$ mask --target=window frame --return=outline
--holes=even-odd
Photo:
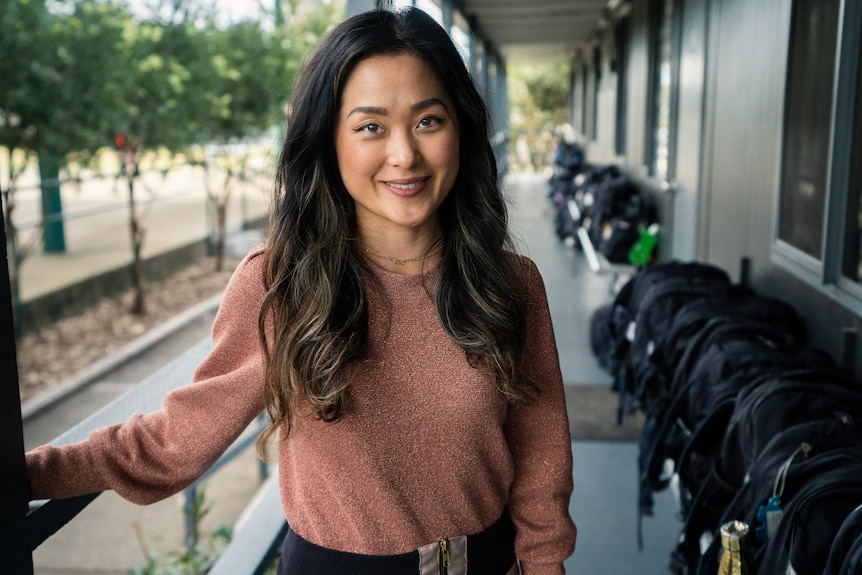
[[[862,114],[862,110],[856,110],[857,77],[862,66],[859,50],[862,45],[862,2],[839,0],[835,67],[833,82],[826,168],[825,199],[822,245],[820,257],[814,257],[778,237],[779,230],[784,153],[784,137],[786,126],[783,119],[777,174],[778,185],[777,189],[771,261],[792,275],[856,313],[862,316],[862,279],[855,281],[843,274],[845,243],[849,229],[847,225],[847,210],[850,198],[849,191],[853,137],[854,114]],[[786,106],[786,89],[782,106]],[[788,43],[788,70],[790,48]],[[862,142],[862,134],[856,135]]]

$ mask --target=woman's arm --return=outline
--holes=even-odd
[[[93,431],[86,441],[58,447],[46,444],[26,454],[31,499],[62,498],[112,489],[128,500],[142,504],[155,502],[178,492],[204,473],[236,439],[262,410],[262,358],[258,334],[258,312],[264,293],[259,249],[248,256],[238,267],[227,286],[213,328],[213,350],[195,371],[193,382],[168,394],[160,411],[145,415],[137,414],[125,422]]]
[[[510,496],[509,508],[517,529],[516,554],[521,564],[523,575],[563,575],[563,561],[575,550],[576,528],[569,514],[568,507],[573,487],[571,442],[562,379],[554,334],[543,281],[534,263],[529,261],[529,301],[527,346],[524,358],[541,390],[538,398],[530,405],[517,404],[510,407],[506,428],[515,468],[515,477]]]

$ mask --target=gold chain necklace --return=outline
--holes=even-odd
[[[369,249],[364,246],[360,245],[361,249],[370,255],[390,261],[397,265],[403,265],[409,262],[419,261],[423,261],[437,254],[442,251],[444,245],[442,241],[438,247],[421,256],[410,258],[401,259],[392,257],[377,253]],[[436,243],[441,240],[437,240]]]

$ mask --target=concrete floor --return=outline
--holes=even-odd
[[[658,575],[668,573],[668,558],[680,532],[681,524],[675,515],[677,510],[676,499],[670,490],[656,494],[654,516],[642,518],[643,550],[638,549],[637,524],[637,446],[634,433],[629,440],[592,439],[588,440],[574,439],[572,444],[574,464],[574,490],[570,505],[571,514],[579,529],[576,551],[565,563],[567,575]],[[609,399],[601,405],[607,419],[606,437],[614,437],[616,397],[609,389],[611,381],[609,374],[599,367],[592,354],[589,339],[589,319],[596,308],[611,300],[610,277],[598,275],[590,271],[581,253],[562,244],[554,234],[548,208],[545,179],[540,176],[521,174],[507,179],[507,191],[512,209],[512,226],[525,253],[537,263],[545,281],[558,347],[564,381],[570,393],[569,414],[573,428],[577,425],[580,411],[577,400],[582,390],[601,396],[599,389],[608,391]]]
[[[642,518],[643,550],[638,549],[637,482],[637,418],[618,427],[615,417],[616,397],[610,390],[610,377],[596,363],[589,346],[589,320],[594,309],[611,299],[610,278],[592,273],[580,253],[556,240],[548,208],[545,180],[539,175],[519,175],[507,178],[507,193],[512,207],[511,224],[520,246],[539,266],[545,282],[555,329],[573,429],[574,491],[569,508],[580,532],[576,551],[565,563],[568,574],[586,575],[667,574],[668,557],[682,526],[677,519],[675,498],[670,490],[656,494],[655,516]],[[144,563],[141,543],[160,554],[181,548],[181,502],[177,497],[143,508],[128,503],[113,494],[103,494],[94,504],[34,553],[37,574],[119,574]],[[106,376],[104,380],[87,388],[86,394],[25,423],[25,438],[28,448],[46,441],[108,401],[168,361],[155,349],[136,363]],[[237,461],[211,479],[209,489],[216,502],[208,522],[210,526],[233,521],[259,484],[250,459]],[[208,334],[210,316],[195,323],[168,345],[171,357]],[[584,431],[586,418],[590,420],[589,433]],[[141,531],[141,542],[135,532],[136,524]],[[245,486],[238,492],[233,486]]]

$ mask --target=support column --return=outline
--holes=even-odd
[[[3,551],[2,563],[4,572],[26,575],[33,575],[32,557],[26,535],[26,518],[29,496],[24,458],[24,447],[14,325],[6,246],[5,223],[0,217],[0,256],[2,260],[0,267],[0,357],[5,358],[0,364],[0,460],[4,469],[0,476],[0,540]],[[2,212],[2,197],[0,197],[0,212]]]

